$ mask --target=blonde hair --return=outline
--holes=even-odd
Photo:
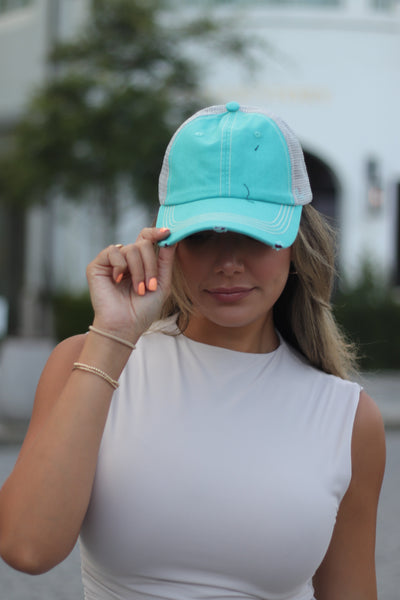
[[[290,275],[284,290],[274,307],[274,315],[275,325],[287,342],[297,350],[315,367],[325,372],[346,379],[357,372],[357,359],[355,345],[348,342],[334,318],[331,299],[335,277],[335,233],[321,214],[309,205],[303,207],[301,222],[298,235],[292,247],[292,260],[296,275]]]
[[[298,235],[292,247],[292,260],[294,271],[289,275],[285,288],[274,307],[274,319],[276,327],[286,341],[306,358],[311,365],[325,372],[346,379],[356,372],[356,355],[354,345],[347,342],[333,316],[331,298],[335,276],[335,237],[332,229],[321,215],[311,205],[304,205]],[[165,318],[177,314],[180,331],[185,331],[193,310],[178,261],[174,262],[171,293],[164,305],[161,317]]]

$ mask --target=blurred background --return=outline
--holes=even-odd
[[[85,267],[105,244],[133,242],[142,226],[151,222],[157,209],[157,182],[164,149],[175,127],[198,107],[233,100],[268,107],[286,119],[302,141],[314,195],[314,206],[328,216],[338,231],[337,257],[338,279],[334,297],[337,317],[352,339],[359,342],[362,370],[399,369],[400,365],[400,124],[397,113],[400,102],[400,2],[393,0],[296,0],[232,1],[126,0],[0,0],[0,341],[0,411],[16,413],[19,403],[23,414],[32,399],[32,379],[55,342],[74,333],[85,331],[92,318],[85,277]]]
[[[400,0],[391,0],[142,0],[0,0],[0,440],[19,441],[29,419],[37,380],[51,349],[59,339],[87,330],[92,318],[85,277],[86,264],[107,244],[132,242],[141,228],[156,216],[158,175],[165,147],[176,126],[196,109],[233,100],[272,109],[289,123],[302,142],[314,195],[314,206],[326,215],[337,229],[337,281],[333,298],[337,319],[351,339],[359,343],[362,373],[378,400],[390,399],[384,417],[388,426],[399,426],[400,316]]]

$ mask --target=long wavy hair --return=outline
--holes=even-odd
[[[292,247],[292,268],[285,287],[274,307],[274,319],[276,328],[290,345],[307,359],[310,364],[320,370],[346,379],[357,372],[357,362],[355,346],[348,342],[334,318],[331,302],[331,297],[335,280],[335,233],[324,218],[311,205],[305,205],[303,209],[298,235]],[[173,272],[171,293],[164,305],[161,317],[165,318],[177,314],[180,331],[185,331],[193,309],[179,265],[175,260]]]

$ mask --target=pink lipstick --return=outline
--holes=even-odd
[[[239,301],[246,297],[251,293],[254,288],[240,287],[233,287],[229,288],[223,287],[219,287],[206,290],[214,299],[220,302],[227,303],[233,303]]]

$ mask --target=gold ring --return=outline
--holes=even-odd
[[[123,244],[115,244],[115,247],[119,249],[123,247]]]

